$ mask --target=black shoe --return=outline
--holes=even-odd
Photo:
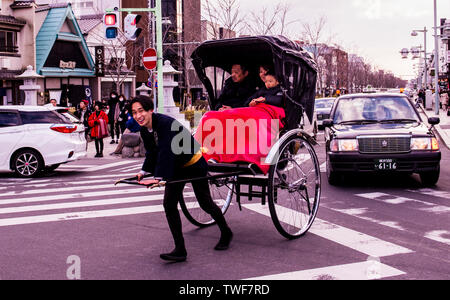
[[[98,158],[100,154],[98,153],[93,157]]]
[[[111,144],[115,144],[115,141],[113,140],[109,143]]]
[[[177,251],[175,250],[170,253],[160,254],[160,258],[167,261],[180,262],[186,261],[187,257],[187,255],[186,251]]]
[[[228,249],[231,241],[233,237],[233,235],[232,231],[229,231],[229,233],[223,234],[222,234],[220,239],[218,243],[215,247],[214,249],[218,251],[223,251]]]
[[[99,158],[102,158],[103,156],[102,152],[101,154],[100,152],[98,155]]]

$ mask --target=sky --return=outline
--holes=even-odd
[[[259,11],[264,7],[272,7],[277,3],[288,3],[292,6],[288,17],[292,20],[299,20],[290,29],[290,38],[299,38],[303,22],[315,23],[322,15],[327,18],[326,37],[331,36],[331,40],[340,45],[347,51],[363,57],[374,66],[391,72],[405,79],[411,79],[411,75],[414,74],[413,65],[419,61],[410,59],[403,60],[399,52],[403,48],[410,48],[424,44],[424,36],[421,32],[417,37],[412,37],[411,32],[416,29],[422,29],[426,26],[429,31],[427,35],[427,52],[432,52],[434,48],[434,0],[240,0],[240,6],[243,13],[254,11]],[[438,16],[438,27],[442,18],[450,18],[450,0],[437,0]]]

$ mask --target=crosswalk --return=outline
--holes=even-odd
[[[54,176],[34,179],[0,178],[0,228],[40,223],[71,222],[78,220],[115,217],[144,214],[163,213],[164,209],[162,204],[164,188],[150,190],[134,186],[124,185],[113,186],[116,179],[134,176],[140,170],[141,164],[135,160],[122,160],[98,166],[86,164],[61,166]],[[377,203],[393,210],[414,210],[434,216],[447,217],[450,209],[446,202],[450,197],[450,193],[433,189],[407,190],[408,197],[386,192],[373,192],[357,193],[352,196],[362,200],[360,206],[344,207],[332,201],[322,201],[321,208],[348,216],[358,220],[400,232],[406,232],[412,230],[396,218],[390,219],[373,211],[370,203]],[[380,258],[414,252],[414,250],[386,241],[364,232],[363,228],[357,230],[345,227],[320,218],[320,213],[309,233],[318,236],[327,242],[337,244],[371,257]],[[316,279],[327,274],[330,278],[345,279],[356,277],[356,279],[372,279],[367,274],[367,262],[354,262],[356,263],[278,274],[264,274],[264,276],[251,279]],[[450,247],[449,233],[445,226],[431,229],[421,233],[425,239]],[[270,213],[266,205],[252,204],[243,204],[244,211],[253,212],[265,217],[270,223]],[[402,275],[403,271],[384,264],[377,264],[380,270],[376,278],[383,278]],[[185,198],[194,198],[193,190],[188,188],[185,191]],[[76,177],[65,176],[75,170]],[[324,194],[324,198],[332,196]],[[325,169],[323,163],[320,169]]]

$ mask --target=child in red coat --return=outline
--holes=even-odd
[[[97,153],[94,157],[103,157],[103,153],[104,145],[103,140],[108,134],[107,123],[108,125],[108,117],[102,109],[102,103],[96,103],[95,107],[95,111],[91,114],[88,121],[89,127],[91,127],[91,136],[95,141],[95,145]]]

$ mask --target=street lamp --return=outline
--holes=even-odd
[[[425,82],[425,90],[429,89],[428,88],[427,65],[427,31],[428,31],[426,27],[425,26],[423,30],[413,30],[411,34],[411,36],[415,37],[418,36],[418,32],[424,33],[424,49],[423,54],[424,52],[425,71],[425,78],[424,76]]]

